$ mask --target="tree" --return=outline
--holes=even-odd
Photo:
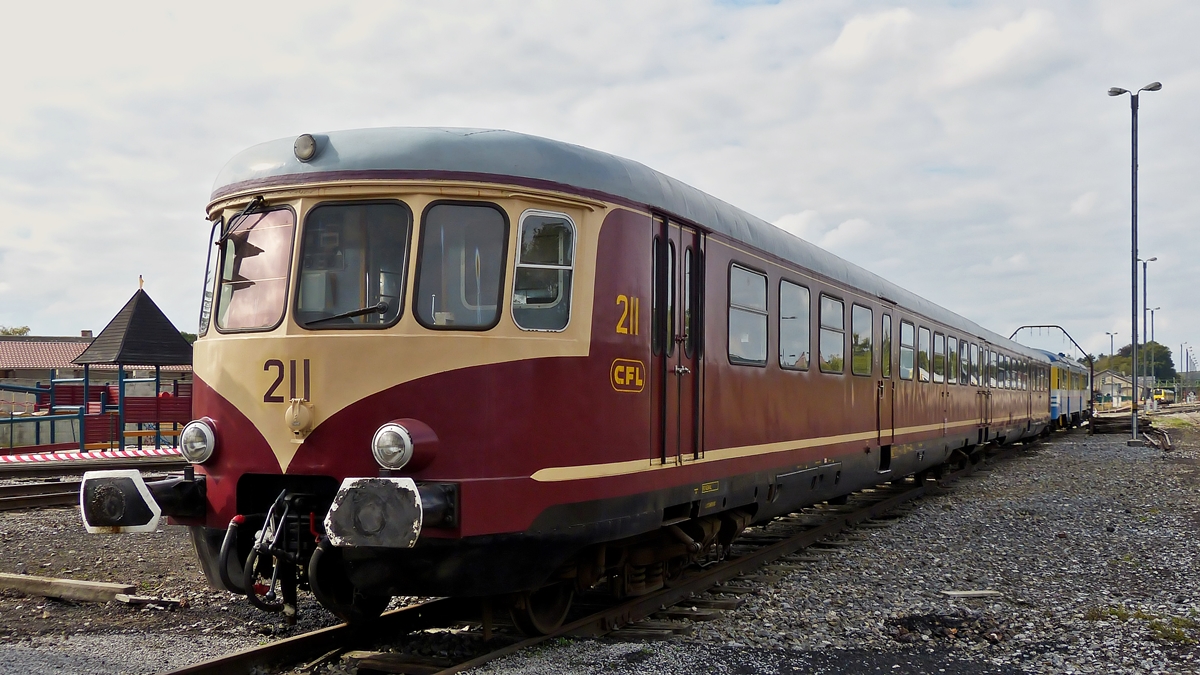
[[[13,326],[11,327],[0,325],[0,336],[24,336],[29,334],[31,330],[29,326]]]
[[[194,344],[197,339],[197,334],[188,333],[183,331],[180,331],[181,336],[190,344]]]
[[[1176,378],[1176,371],[1172,356],[1172,352],[1169,348],[1153,340],[1140,346],[1138,352],[1138,367],[1139,373],[1148,375],[1152,370],[1157,380],[1170,380]],[[1113,369],[1128,373],[1131,359],[1132,345],[1126,345],[1118,351],[1117,356],[1113,360]]]

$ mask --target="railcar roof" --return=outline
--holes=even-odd
[[[558,186],[562,191],[614,197],[679,217],[873,295],[887,299],[910,310],[1031,357],[1043,359],[1045,355],[1003,337],[723,201],[634,161],[572,144],[509,131],[481,129],[398,127],[336,131],[316,135],[317,155],[306,164],[297,160],[293,152],[294,136],[267,142],[240,152],[223,167],[214,185],[212,200],[245,190],[319,180],[364,179],[423,174],[503,181],[506,177]]]
[[[1042,349],[1034,349],[1045,356],[1050,362],[1060,364],[1069,369],[1076,370],[1085,373],[1089,372],[1088,368],[1074,359],[1066,356],[1065,354],[1057,353]]]

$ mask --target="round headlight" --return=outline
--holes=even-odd
[[[215,449],[215,435],[210,425],[200,419],[188,423],[184,428],[180,436],[180,445],[181,453],[188,462],[195,464],[200,464],[210,459]]]
[[[413,455],[413,443],[410,433],[403,426],[393,423],[388,423],[379,428],[372,439],[372,453],[378,464],[385,469],[399,469],[409,462]]]

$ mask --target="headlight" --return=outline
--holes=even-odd
[[[211,426],[203,420],[194,420],[185,426],[180,437],[180,449],[185,459],[189,462],[195,464],[200,464],[210,459],[215,449],[215,435]]]
[[[372,453],[378,464],[385,469],[399,469],[409,462],[413,455],[414,446],[410,433],[401,425],[394,423],[388,423],[379,428],[372,439]]]

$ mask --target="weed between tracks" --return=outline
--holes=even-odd
[[[1146,626],[1154,638],[1160,641],[1188,645],[1200,643],[1200,623],[1193,618],[1169,615],[1161,615],[1141,610],[1130,610],[1122,606],[1111,606],[1105,607],[1095,606],[1088,609],[1083,616],[1087,621],[1118,621],[1125,624],[1133,620],[1147,622]]]

